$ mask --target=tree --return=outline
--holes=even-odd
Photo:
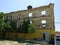
[[[31,33],[35,32],[36,28],[34,24],[29,24],[29,33]]]
[[[25,38],[25,34],[27,33],[31,33],[35,32],[36,28],[34,24],[31,24],[29,19],[25,19],[24,18],[23,23],[21,27],[22,31],[21,29],[21,32],[24,33],[24,40]]]
[[[6,25],[8,24],[6,23],[5,23],[4,19],[6,15],[6,14],[2,12],[0,12],[0,31],[2,31],[2,38],[6,37],[5,36],[6,28],[4,27],[10,27]]]
[[[8,31],[11,27],[9,24],[9,22],[5,22],[5,18],[4,20],[5,16],[7,16],[5,13],[1,12],[0,13],[0,30],[3,31]]]
[[[11,31],[11,27],[10,22],[4,22],[6,23],[4,27],[5,32],[10,32]]]
[[[31,24],[29,19],[25,19],[24,18],[23,23],[20,27],[19,29],[21,32],[22,33],[30,33],[31,31],[31,33],[35,31],[36,29],[35,25],[33,23]]]
[[[28,31],[29,28],[29,26],[30,22],[28,18],[28,20],[24,19],[23,21],[22,28],[22,32],[24,33],[28,33],[29,29]]]
[[[4,30],[5,23],[4,20],[5,13],[1,12],[0,13],[0,29],[1,31]]]
[[[17,25],[15,20],[10,20],[6,22],[5,21],[5,25],[4,28],[6,32],[12,32],[17,31]]]

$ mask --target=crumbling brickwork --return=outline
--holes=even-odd
[[[38,28],[36,29],[53,29],[54,30],[55,29],[54,25],[55,27],[54,22],[54,4],[50,3],[49,5],[41,6],[36,8],[32,8],[32,6],[28,6],[27,8],[29,8],[27,10],[23,10],[9,13],[6,13],[9,15],[5,18],[7,18],[7,20],[17,20],[17,25],[21,25],[23,21],[23,19],[28,19],[29,18],[31,23],[36,24],[34,25]]]

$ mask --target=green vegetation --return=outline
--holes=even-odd
[[[4,18],[5,14],[2,12],[0,12],[0,30],[3,31],[6,24],[5,25]]]
[[[23,24],[19,27],[18,28],[18,32],[23,33],[31,33],[35,32],[36,28],[34,24],[33,23],[31,24],[29,19],[26,20],[25,18],[23,21]]]
[[[5,22],[4,17],[8,15],[4,14],[6,13],[0,12],[0,31],[7,32],[9,32],[14,31],[22,33],[31,33],[35,31],[36,29],[35,25],[33,23],[31,24],[29,19],[26,20],[26,19],[23,20],[23,24],[20,26],[18,28],[16,23],[18,23],[14,20],[12,20]]]
[[[35,32],[36,28],[34,24],[29,24],[29,33],[31,33]]]
[[[8,24],[11,24],[9,22],[5,22],[4,17],[5,19],[6,14],[2,12],[0,12],[0,31],[6,32],[7,31],[12,27]]]

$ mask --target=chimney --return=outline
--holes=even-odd
[[[49,3],[50,7],[54,7],[54,3],[50,3],[50,5]]]
[[[33,8],[32,7],[30,4],[28,7],[27,5],[27,8],[28,10]]]

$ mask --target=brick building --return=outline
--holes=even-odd
[[[35,8],[33,8],[33,7],[29,5],[27,8],[27,10],[16,11],[14,12],[7,13],[7,15],[5,19],[8,21],[11,20],[16,20],[17,22],[16,23],[17,27],[21,25],[23,21],[23,19],[27,19],[26,20],[29,18],[30,19],[30,23],[33,23],[35,25],[37,29],[35,33],[31,34],[30,33],[26,34],[25,33],[26,37],[23,37],[23,34],[21,33],[16,34],[18,35],[17,38],[21,38],[30,39],[38,39],[42,41],[48,41],[48,42],[52,40],[53,40],[55,32],[54,18],[54,5],[55,4],[51,3],[48,5],[42,6]],[[13,33],[10,33],[10,37],[14,38],[14,36],[12,36],[12,34],[15,35],[15,32],[11,32]],[[6,37],[9,37],[7,35],[9,34],[6,33]]]

